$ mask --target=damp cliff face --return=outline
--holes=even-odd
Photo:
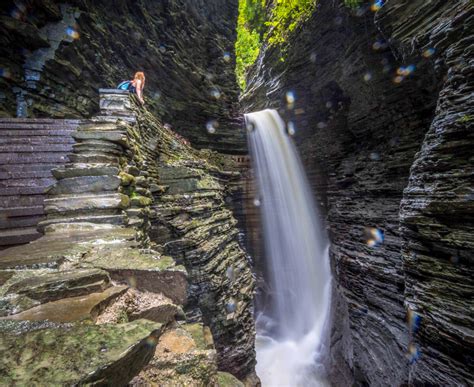
[[[1,38],[0,61],[0,115],[8,117],[16,116],[69,118],[88,117],[98,111],[97,88],[102,87],[113,87],[123,80],[130,79],[136,71],[143,70],[146,75],[145,98],[151,110],[198,147],[210,147],[217,150],[238,153],[244,150],[244,139],[238,125],[234,121],[237,105],[238,90],[234,74],[235,60],[233,48],[236,35],[237,1],[214,0],[210,1],[169,0],[165,1],[139,2],[124,0],[114,2],[72,1],[59,4],[53,1],[3,2],[0,8],[0,34]],[[207,124],[216,129],[216,133],[209,133],[206,128]]]
[[[335,385],[347,385],[351,380],[372,385],[394,385],[418,383],[455,385],[473,383],[468,367],[474,351],[470,345],[472,320],[468,313],[472,274],[472,196],[470,154],[473,145],[470,91],[472,87],[472,39],[468,32],[473,25],[472,3],[464,0],[450,5],[433,2],[391,0],[379,9],[366,2],[359,9],[351,10],[339,2],[321,2],[310,20],[291,37],[285,53],[271,47],[263,49],[251,73],[243,102],[247,111],[269,107],[278,108],[287,121],[295,124],[295,137],[310,178],[325,213],[332,243],[331,256],[336,281],[333,314],[331,377]]]

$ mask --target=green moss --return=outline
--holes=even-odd
[[[218,372],[217,375],[217,386],[220,387],[244,387],[244,384],[241,382],[235,377],[229,373],[223,372]]]
[[[208,328],[199,323],[195,323],[193,324],[183,324],[182,326],[192,337],[195,343],[197,348],[202,350],[213,349],[212,336]]]
[[[132,206],[145,207],[149,206],[153,203],[152,199],[144,196],[139,195],[134,192],[132,195],[131,200],[131,202]]]
[[[362,2],[362,0],[344,0],[344,4],[347,6],[351,8],[355,8],[359,7]]]
[[[21,332],[20,334],[5,334],[0,341],[0,353],[2,360],[0,367],[0,385],[70,385],[79,383],[86,380],[90,382],[106,378],[112,385],[117,382],[119,377],[129,377],[127,371],[122,375],[114,369],[114,364],[120,365],[122,360],[140,362],[143,354],[153,351],[153,347],[147,347],[147,337],[154,331],[154,336],[158,336],[162,325],[143,320],[138,320],[128,324],[116,325],[96,325],[82,324],[65,326],[22,332],[25,322],[8,322],[0,324],[0,332],[8,329]],[[143,365],[139,364],[129,364],[132,370]],[[141,342],[141,349],[134,347]],[[132,358],[134,351],[138,353]]]
[[[128,186],[134,183],[135,183],[135,177],[132,175],[122,171],[119,174],[119,176],[121,180],[121,185],[124,186]]]
[[[463,116],[456,121],[459,123],[466,123],[472,121],[474,119],[474,115],[465,115]]]

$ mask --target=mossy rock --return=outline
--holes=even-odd
[[[0,321],[0,354],[2,361],[0,368],[0,385],[73,385],[86,383],[119,386],[126,385],[148,362],[153,355],[156,344],[161,332],[161,324],[138,320],[130,323],[117,325],[93,325],[87,324],[65,325],[46,325],[47,329],[28,330],[24,322]]]
[[[144,196],[136,195],[131,197],[131,204],[132,206],[141,207],[146,207],[151,205],[153,201],[152,199]]]
[[[135,177],[132,175],[122,171],[123,172],[120,172],[119,176],[121,180],[121,185],[123,186],[127,186],[131,185],[135,183]]]
[[[218,387],[244,387],[245,385],[234,376],[232,374],[224,372],[217,372],[216,383]]]

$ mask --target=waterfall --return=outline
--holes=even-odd
[[[328,242],[302,165],[293,142],[286,133],[284,121],[275,110],[266,110],[245,115],[252,161],[259,193],[255,201],[261,208],[266,254],[266,279],[269,290],[269,302],[257,317],[257,372],[264,386],[326,386],[324,364],[324,358],[327,353],[327,328],[330,309],[331,287],[331,277],[328,253]]]

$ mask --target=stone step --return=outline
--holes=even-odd
[[[115,156],[109,156],[101,154],[92,153],[90,154],[69,154],[69,160],[73,163],[83,163],[87,164],[104,163],[119,165],[119,158]]]
[[[60,195],[93,192],[116,191],[120,185],[120,178],[117,176],[101,175],[103,176],[85,176],[66,178],[59,180],[55,186],[53,186],[49,192],[50,195]]]
[[[18,138],[22,136],[34,137],[38,136],[39,137],[51,136],[70,137],[76,131],[73,129],[38,129],[34,130],[28,129],[1,129],[0,127],[1,132],[0,137],[5,138],[9,137],[13,137]]]
[[[0,209],[0,219],[10,217],[18,217],[27,216],[40,215],[44,214],[44,210],[43,206],[26,206],[24,207],[1,208]]]
[[[46,219],[38,223],[38,230],[41,231],[45,230],[47,227],[60,224],[80,223],[89,224],[95,224],[118,225],[122,225],[126,224],[127,219],[125,215],[121,214],[116,215],[85,215],[73,217],[65,216],[67,217],[59,217],[52,219]]]
[[[95,131],[93,132],[100,131],[117,131],[118,125],[114,122],[90,122],[92,123],[85,124],[80,126],[80,131],[84,132],[91,131]]]
[[[83,120],[77,119],[67,119],[45,118],[0,118],[0,123],[3,124],[13,123],[16,124],[49,124],[51,125],[60,124],[77,125],[81,123],[88,122]]]
[[[44,163],[42,164],[51,163],[64,163],[69,161],[67,155],[63,153],[38,152],[36,153],[0,153],[0,165],[11,164],[31,164]]]
[[[68,153],[73,151],[73,144],[46,144],[42,145],[34,144],[29,144],[19,145],[15,144],[1,145],[0,143],[0,153],[13,153],[11,152],[20,153],[27,153],[50,152],[55,152]]]
[[[21,179],[35,179],[48,178],[52,178],[53,176],[49,168],[44,170],[30,171],[17,171],[15,163],[14,165],[13,163],[8,171],[0,171],[0,180]]]
[[[40,321],[46,320],[58,323],[68,323],[78,321],[90,320],[94,321],[98,313],[102,309],[114,299],[127,290],[128,286],[113,286],[102,292],[98,292],[76,297],[70,297],[46,303],[32,308],[20,313],[8,317],[8,319],[15,320]]]
[[[25,172],[46,171],[50,171],[54,168],[58,166],[58,163],[44,162],[39,162],[34,164],[26,163],[15,163],[3,165],[0,164],[0,172]]]
[[[57,181],[52,177],[48,178],[40,178],[32,177],[34,178],[16,179],[0,179],[0,189],[4,188],[23,187],[43,187],[50,186]]]
[[[73,145],[74,153],[78,154],[97,154],[109,156],[115,156],[120,157],[123,153],[123,148],[113,143],[104,143],[100,144],[96,143],[88,142],[86,143],[80,143]]]
[[[44,218],[43,213],[39,215],[33,215],[17,217],[0,218],[0,230],[11,229],[30,227],[36,227],[39,221],[40,221]]]
[[[52,129],[67,130],[76,130],[78,126],[77,124],[74,124],[62,122],[44,123],[38,122],[32,123],[10,122],[4,122],[0,121],[0,129],[11,130],[48,130]]]
[[[108,164],[79,164],[68,164],[61,168],[53,169],[52,173],[57,180],[74,177],[89,176],[101,176],[105,175],[116,176],[119,174],[119,168],[115,166]]]
[[[0,230],[0,246],[5,246],[22,244],[30,242],[42,236],[42,234],[37,231],[36,227],[30,227],[26,228],[17,229],[9,230]]]
[[[15,195],[0,196],[0,208],[5,209],[16,207],[23,207],[42,206],[45,198],[45,194],[41,194],[37,195],[27,195],[23,196]]]
[[[0,191],[0,197],[4,196],[27,195],[43,195],[47,193],[51,186],[47,185],[48,186],[30,187],[17,187],[1,188]],[[0,207],[1,205],[1,198],[0,200]]]
[[[121,131],[109,131],[105,132],[99,131],[81,131],[74,132],[71,136],[77,140],[101,140],[105,141],[118,143],[123,145],[127,143],[127,137],[125,132]]]
[[[130,203],[128,196],[118,193],[112,194],[102,194],[70,196],[64,197],[46,199],[44,202],[44,211],[49,214],[59,213],[63,213],[65,212],[70,213],[78,211],[91,211],[117,209],[126,209]]]
[[[44,303],[70,297],[75,297],[97,292],[101,292],[111,286],[109,276],[106,271],[98,269],[78,269],[67,271],[59,271],[42,273],[34,272],[18,274],[19,281],[15,281],[16,275],[8,281],[13,284],[8,287],[5,295],[11,295],[15,294],[21,296]]]
[[[73,144],[76,142],[72,136],[15,136],[2,137],[1,132],[0,133],[0,145],[35,145],[58,144]]]

